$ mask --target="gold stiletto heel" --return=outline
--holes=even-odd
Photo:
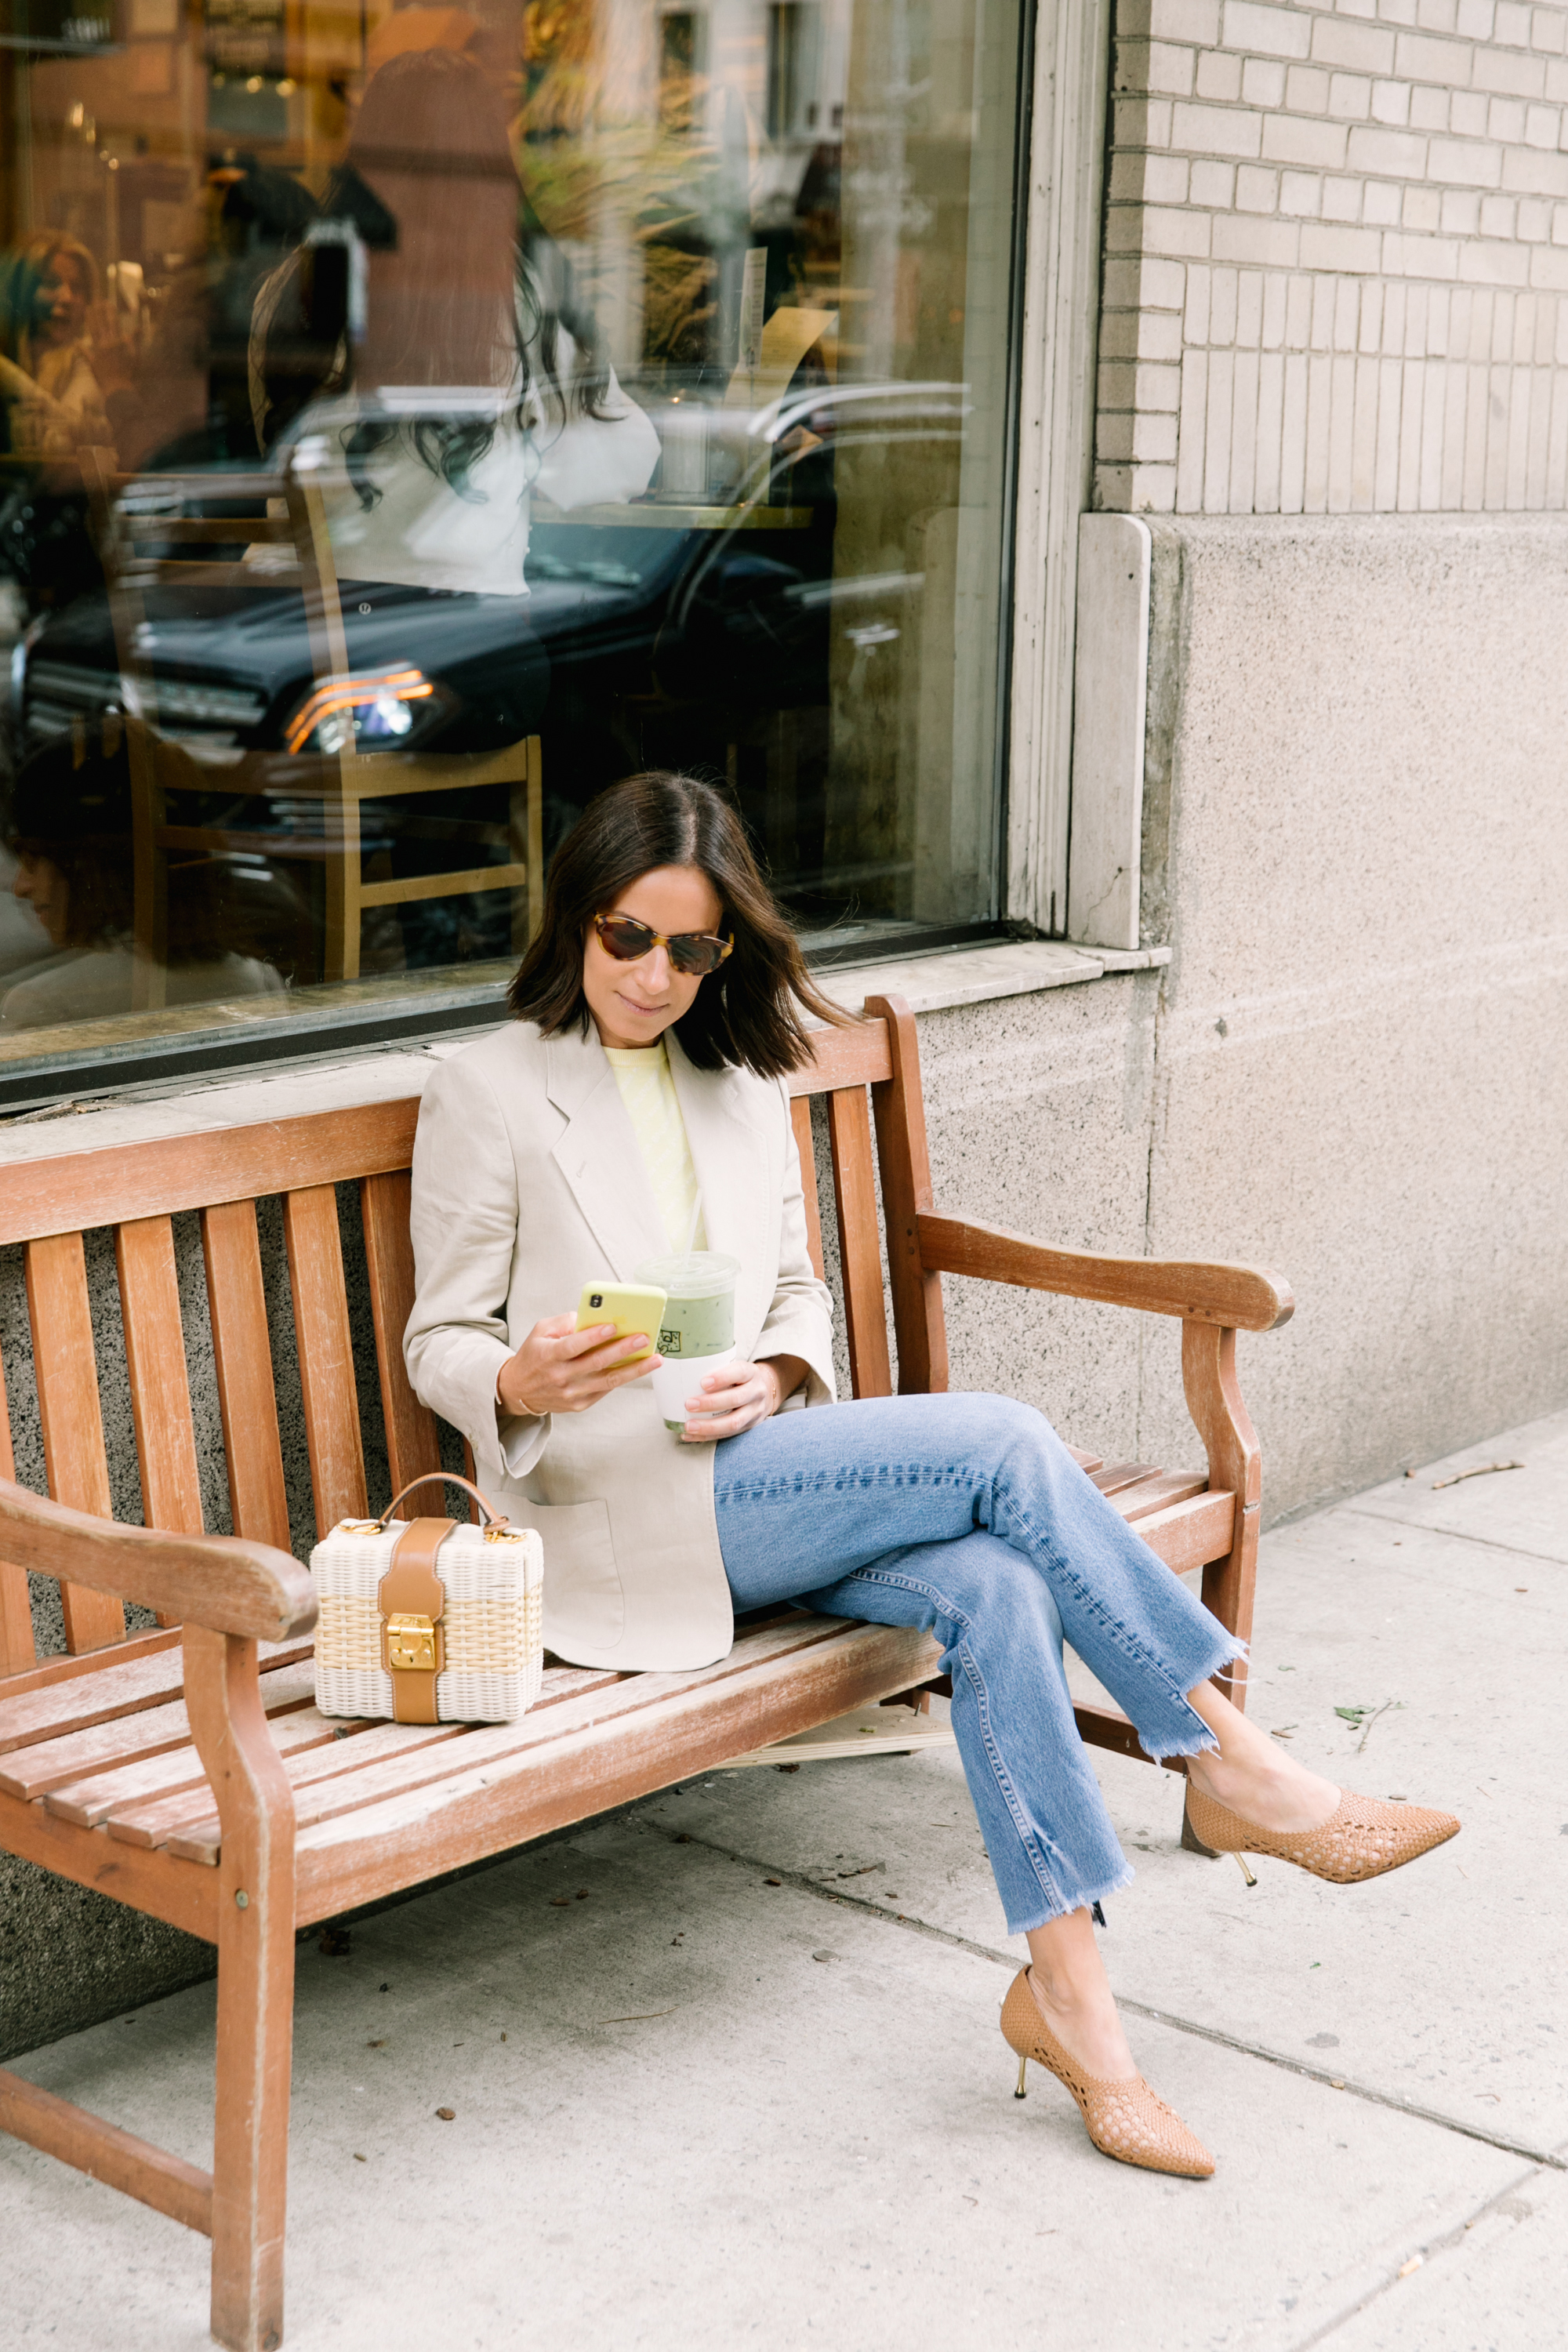
[[[1462,1825],[1457,1817],[1438,1811],[1369,1798],[1342,1789],[1335,1813],[1314,1829],[1297,1832],[1274,1832],[1253,1823],[1202,1794],[1189,1780],[1186,1799],[1186,1824],[1196,1850],[1214,1853],[1262,1854],[1288,1861],[1324,1879],[1344,1885],[1377,1876],[1408,1863],[1456,1835]]]
[[[1243,1854],[1238,1850],[1234,1856],[1241,1871],[1247,1887],[1254,1887],[1258,1883],[1255,1875],[1248,1865]]]
[[[1005,2037],[1021,2061],[1016,2097],[1024,2098],[1026,2064],[1030,2058],[1058,2077],[1078,2103],[1091,2141],[1104,2154],[1131,2166],[1189,2178],[1208,2178],[1215,2170],[1213,2158],[1174,2113],[1152,2090],[1141,2074],[1110,2081],[1087,2074],[1052,2034],[1038,2008],[1026,1968],[1014,1979],[1000,2018]]]

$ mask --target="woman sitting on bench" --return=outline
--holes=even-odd
[[[952,1393],[834,1402],[829,1295],[810,1265],[801,1179],[784,1078],[809,1052],[800,1009],[843,1021],[816,989],[728,806],[704,783],[660,773],[628,779],[594,800],[551,866],[542,925],[511,986],[512,1023],[441,1064],[423,1097],[412,1180],[417,1296],[405,1346],[416,1391],[468,1435],[499,1508],[542,1531],[546,1560],[545,1642],[566,1662],[623,1669],[698,1669],[726,1655],[734,1612],[796,1600],[831,1615],[934,1633],[952,1683],[952,1727],[1008,1923],[1031,1952],[1005,2000],[1001,2028],[1015,2053],[1056,2073],[1078,2101],[1095,2146],[1131,2165],[1204,2178],[1214,2159],[1136,2072],[1095,1944],[1092,1908],[1131,1879],[1079,1735],[1061,1656],[1064,1637],[1124,1710],[1151,1757],[1185,1756],[1194,1832],[1213,1850],[1271,1853],[1335,1881],[1365,1878],[1410,1860],[1458,1832],[1452,1816],[1343,1792],[1287,1757],[1212,1685],[1240,1647],[1121,1519],[1036,1410],[1000,1395]],[[649,1394],[646,1343],[560,1311],[585,1280],[630,1280],[639,1261],[693,1241],[737,1258],[736,1359],[693,1389],[684,1432],[671,1435]]]

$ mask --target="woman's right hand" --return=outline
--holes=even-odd
[[[613,1391],[646,1376],[663,1360],[656,1354],[643,1353],[648,1345],[647,1335],[618,1336],[613,1324],[577,1329],[574,1315],[569,1313],[540,1321],[497,1376],[497,1397],[504,1412],[514,1416],[584,1412]]]

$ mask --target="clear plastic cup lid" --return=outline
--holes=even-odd
[[[698,1298],[721,1296],[732,1291],[741,1268],[740,1261],[726,1254],[712,1252],[697,1252],[650,1258],[636,1268],[635,1281],[663,1288],[671,1298]]]

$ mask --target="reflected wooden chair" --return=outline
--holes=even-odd
[[[490,753],[452,755],[360,751],[352,734],[338,751],[256,752],[212,775],[167,756],[169,729],[161,723],[161,689],[147,646],[145,595],[153,588],[200,592],[298,587],[303,597],[318,709],[326,716],[345,698],[353,675],[324,505],[316,482],[295,472],[240,474],[157,472],[117,475],[110,451],[84,450],[81,462],[103,564],[126,706],[148,726],[132,736],[137,1009],[160,1007],[165,1000],[170,859],[247,854],[320,866],[323,875],[322,979],[334,982],[360,977],[363,918],[369,910],[504,889],[512,895],[511,948],[520,954],[539,923],[543,896],[541,739],[532,734]],[[507,862],[411,877],[365,879],[362,816],[366,803],[489,786],[508,787]],[[308,835],[177,822],[180,798],[200,789],[277,802],[319,801],[322,832]],[[219,500],[259,509],[251,516],[192,516],[168,509]],[[244,545],[248,561],[219,552]]]

